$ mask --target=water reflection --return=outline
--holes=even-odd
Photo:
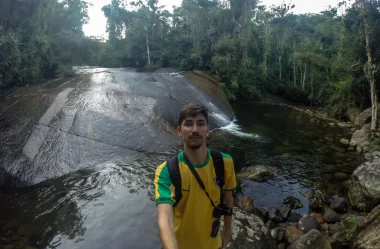
[[[247,180],[241,182],[237,191],[239,196],[250,196],[255,199],[255,204],[272,211],[288,196],[299,198],[305,207],[299,211],[304,214],[308,211],[307,199],[302,196],[303,192],[310,188],[318,188],[330,194],[340,193],[344,196],[347,192],[340,178],[336,178],[339,173],[339,176],[349,175],[363,160],[361,155],[355,152],[348,152],[346,147],[340,143],[340,139],[349,137],[350,129],[330,128],[327,123],[318,121],[310,122],[311,117],[288,108],[268,105],[241,103],[234,106],[237,120],[231,125],[215,131],[209,140],[211,147],[225,151],[233,156],[237,173],[247,167],[258,165],[274,166],[277,170],[275,178],[263,183],[259,183]]]
[[[133,248],[141,249],[160,248],[159,243],[153,185],[154,171],[158,163],[163,161],[175,151],[167,151],[161,154],[149,154],[143,155],[132,162],[129,157],[127,161],[117,161],[100,164],[90,169],[83,169],[59,178],[45,181],[33,187],[23,189],[9,195],[1,195],[2,201],[12,201],[12,210],[1,210],[0,219],[5,220],[17,219],[33,225],[37,238],[35,242],[38,247],[57,248]],[[13,217],[8,215],[12,213]]]

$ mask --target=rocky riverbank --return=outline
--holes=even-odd
[[[12,221],[2,225],[0,228],[0,249],[36,249],[33,247],[29,245],[33,244],[31,242],[33,238],[33,230],[32,226],[24,224],[20,224],[19,225],[17,221]]]
[[[341,196],[312,189],[302,194],[308,199],[309,211],[307,215],[302,216],[296,209],[303,207],[300,201],[290,196],[270,214],[264,209],[254,205],[254,200],[247,196],[236,202],[240,209],[262,220],[271,237],[276,243],[276,247],[254,247],[258,248],[299,249],[309,248],[318,249],[345,249],[356,248],[365,249],[380,248],[380,190],[380,147],[377,143],[380,139],[380,133],[370,131],[368,121],[368,110],[361,113],[352,109],[348,114],[351,121],[343,122],[330,118],[325,114],[303,108],[280,104],[282,106],[286,106],[310,116],[310,121],[325,123],[332,127],[340,127],[348,130],[350,139],[344,138],[340,140],[341,145],[334,149],[341,156],[342,162],[346,157],[348,162],[352,160],[344,154],[350,152],[355,152],[363,156],[365,162],[350,172],[333,172],[335,179],[340,178],[347,190],[347,196]],[[238,174],[238,180],[252,180],[258,182],[266,181],[274,175],[274,168],[260,165],[248,169]],[[235,224],[232,229],[240,229]],[[269,103],[278,105],[277,103]]]

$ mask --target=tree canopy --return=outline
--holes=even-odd
[[[291,12],[298,7],[286,2],[278,6],[265,7],[257,0],[185,0],[170,13],[156,0],[139,0],[131,1],[115,0],[101,9],[107,19],[107,41],[103,42],[83,35],[82,27],[88,20],[88,3],[83,0],[2,0],[0,6],[0,87],[33,83],[42,78],[55,76],[71,66],[84,64],[108,67],[173,67],[185,70],[199,69],[218,76],[221,82],[221,87],[231,101],[246,100],[262,100],[267,93],[280,94],[293,101],[327,108],[335,115],[343,115],[349,107],[367,108],[376,100],[370,91],[377,93],[376,87],[379,83],[380,37],[380,0],[359,0],[343,1],[337,6],[332,6],[320,13],[296,15]]]

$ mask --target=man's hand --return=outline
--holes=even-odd
[[[230,233],[227,233],[225,231],[222,239],[222,247],[221,247],[222,249],[227,248],[228,243],[229,245],[230,239]]]

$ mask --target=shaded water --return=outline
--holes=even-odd
[[[342,153],[341,138],[349,138],[349,130],[328,127],[327,123],[311,123],[309,117],[287,108],[262,104],[242,103],[233,106],[236,120],[231,123],[228,109],[213,98],[200,92],[198,88],[176,74],[140,74],[130,71],[115,70],[109,73],[99,69],[96,75],[79,77],[79,83],[67,82],[61,87],[48,86],[43,89],[37,89],[19,100],[16,95],[2,101],[9,101],[9,106],[3,105],[1,110],[2,132],[2,150],[3,166],[10,162],[10,167],[17,164],[17,169],[38,172],[52,169],[50,175],[58,177],[40,181],[37,177],[37,185],[16,189],[2,189],[0,196],[0,232],[3,223],[15,219],[21,223],[33,224],[34,234],[31,244],[39,248],[116,248],[127,248],[140,249],[161,248],[158,235],[154,197],[153,179],[156,166],[178,151],[177,143],[164,120],[173,123],[180,105],[195,98],[209,107],[214,128],[223,126],[214,130],[209,138],[209,146],[233,155],[237,174],[246,167],[262,164],[278,168],[275,178],[264,183],[242,181],[235,193],[239,196],[251,195],[255,200],[255,204],[271,211],[289,195],[300,198],[305,206],[300,213],[307,212],[307,202],[299,193],[309,188],[318,188],[325,191],[345,191],[340,181],[334,181],[333,174],[337,171],[350,173],[360,162],[361,156],[355,153]],[[74,88],[67,102],[48,124],[49,132],[32,164],[22,153],[30,135],[36,128],[35,123],[42,124],[54,101],[55,94],[64,92],[67,87]],[[145,129],[141,128],[142,123],[147,124]],[[34,152],[27,149],[27,155]],[[165,134],[170,134],[164,141]],[[40,102],[42,92],[44,96]]]
[[[286,197],[291,196],[299,198],[305,207],[299,210],[304,215],[308,210],[307,199],[301,194],[310,188],[319,189],[328,194],[340,194],[344,196],[348,193],[342,180],[333,176],[337,172],[342,172],[349,175],[363,160],[362,155],[356,152],[348,152],[346,147],[339,141],[343,138],[350,139],[350,129],[332,128],[324,121],[318,121],[307,115],[286,107],[272,105],[241,103],[235,105],[236,120],[228,126],[214,131],[209,144],[212,147],[223,150],[232,155],[235,161],[235,168],[237,173],[245,168],[257,165],[263,165],[275,167],[277,171],[274,178],[264,183],[259,183],[248,180],[242,181],[238,190],[238,196],[249,196],[253,198],[255,205],[274,211],[275,207],[282,203]]]

